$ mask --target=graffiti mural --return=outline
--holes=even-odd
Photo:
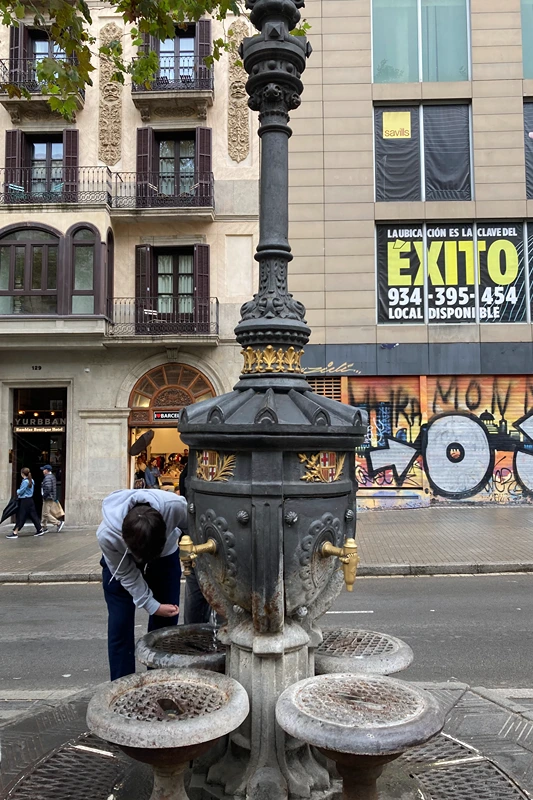
[[[365,442],[356,452],[360,505],[368,507],[413,507],[440,502],[491,502],[502,503],[533,502],[533,376],[414,376],[402,378],[348,378],[348,395],[350,404],[364,407],[369,412],[369,424]]]

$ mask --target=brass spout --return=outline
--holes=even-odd
[[[217,545],[214,539],[210,539],[204,544],[195,545],[191,537],[187,533],[180,540],[180,557],[183,567],[183,574],[186,576],[190,575],[196,559],[199,555],[207,553],[214,555],[217,551]]]
[[[338,557],[342,565],[345,584],[347,591],[352,592],[356,576],[357,567],[360,559],[358,555],[356,542],[354,538],[347,538],[341,548],[336,547],[329,542],[325,542],[320,551],[323,558],[334,556]]]

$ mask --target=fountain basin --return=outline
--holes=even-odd
[[[363,755],[399,754],[412,747],[426,742],[443,728],[444,716],[437,702],[429,693],[393,678],[374,675],[355,675],[346,673],[322,675],[307,679],[292,685],[281,694],[276,707],[276,715],[279,725],[292,736],[317,747],[340,752]]]
[[[221,738],[235,729],[246,719],[249,711],[248,695],[242,686],[231,678],[207,671],[192,670],[155,670],[125,677],[98,687],[88,706],[87,723],[91,731],[106,741],[114,743],[135,760],[150,764],[154,767],[154,787],[151,800],[187,800],[182,777],[189,762],[203,754]]]
[[[410,666],[414,657],[413,652],[409,645],[396,637],[374,631],[353,629],[341,627],[323,629],[323,642],[315,649],[315,671],[317,675],[329,673],[346,673],[388,675],[399,672]]]
[[[216,639],[216,627],[206,624],[190,624],[192,625],[172,626],[147,633],[136,643],[136,657],[139,662],[146,666],[159,669],[177,668],[182,669],[204,669],[222,673],[225,671],[226,647]]]

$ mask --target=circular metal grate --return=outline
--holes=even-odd
[[[393,653],[397,648],[395,642],[387,635],[371,631],[361,631],[343,628],[336,628],[324,633],[324,639],[315,652],[321,655],[337,656],[368,657],[384,655]]]
[[[112,710],[123,716],[140,721],[158,721],[185,720],[208,714],[221,708],[227,700],[226,695],[218,688],[210,684],[203,684],[198,681],[180,681],[164,682],[140,686],[124,692],[115,699],[111,706]]]
[[[188,630],[185,637],[177,627],[175,633],[169,634],[159,640],[152,646],[154,650],[177,655],[189,655],[193,656],[198,655],[216,653],[225,653],[226,647],[216,639],[216,633],[212,634],[206,631],[194,631]]]
[[[293,702],[301,711],[319,720],[349,727],[377,728],[409,721],[419,715],[425,708],[423,698],[406,686],[399,686],[377,676],[360,677],[349,679],[340,676],[330,675],[327,682],[320,680],[309,684],[296,694]]]

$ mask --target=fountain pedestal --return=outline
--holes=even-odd
[[[125,677],[99,687],[90,701],[87,712],[87,723],[91,731],[106,741],[114,743],[135,760],[150,764],[154,771],[154,787],[150,800],[188,800],[183,781],[183,775],[190,761],[198,758],[213,746],[217,741],[240,725],[248,715],[249,703],[247,693],[236,681],[221,675],[201,670],[166,670],[162,669]]]
[[[379,796],[376,783],[386,764],[394,760],[407,750],[428,741],[443,729],[445,714],[431,695],[402,681],[383,676],[369,675],[333,674],[307,679],[291,686],[280,696],[276,708],[276,717],[279,724],[287,733],[318,748],[326,757],[334,761],[343,781],[343,800],[378,800]]]

